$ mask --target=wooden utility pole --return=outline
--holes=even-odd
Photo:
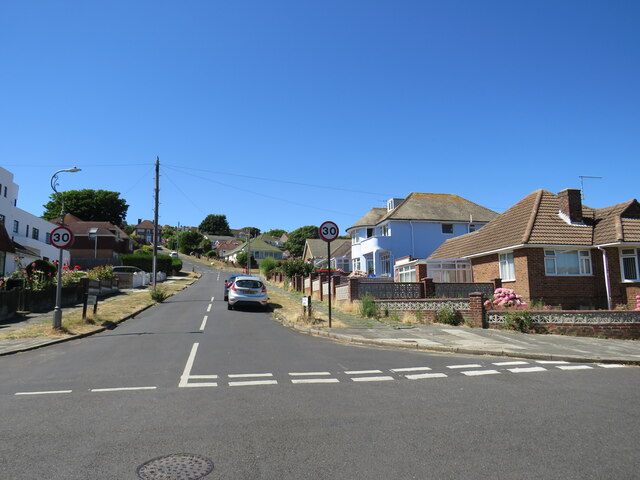
[[[155,190],[154,213],[154,223],[153,246],[153,269],[152,267],[153,280],[152,285],[154,290],[156,289],[157,279],[157,255],[158,233],[158,220],[159,216],[158,212],[159,206],[159,157],[158,155],[155,165]]]

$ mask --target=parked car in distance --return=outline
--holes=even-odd
[[[248,276],[237,276],[229,287],[227,304],[230,311],[237,305],[246,305],[259,306],[266,310],[268,309],[268,297],[266,287],[260,278]]]
[[[243,274],[234,274],[229,276],[229,278],[225,280],[224,297],[224,301],[228,301],[228,294],[229,288],[233,283],[235,279],[242,276],[247,276]]]
[[[170,253],[170,257],[175,258],[179,258],[179,254],[175,251],[173,251]]]

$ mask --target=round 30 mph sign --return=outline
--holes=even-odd
[[[61,249],[70,246],[73,241],[73,235],[72,231],[68,228],[63,226],[59,226],[52,230],[50,236],[50,241],[53,246]]]
[[[319,229],[319,234],[322,239],[327,242],[332,242],[338,237],[339,233],[339,228],[335,223],[330,221],[325,221],[327,222],[322,223]]]

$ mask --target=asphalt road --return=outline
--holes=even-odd
[[[267,313],[252,310],[228,311],[222,299],[224,273],[199,266],[204,278],[181,293],[104,334],[0,359],[0,402],[3,422],[0,438],[0,478],[15,479],[83,479],[190,478],[186,472],[214,464],[207,479],[610,479],[638,479],[640,424],[638,412],[640,368],[607,368],[597,365],[572,365],[500,358],[434,354],[341,344],[292,331],[280,325]],[[167,456],[156,464],[180,466],[185,458],[176,454],[193,454],[192,463],[174,476],[138,476],[136,472],[145,462]]]

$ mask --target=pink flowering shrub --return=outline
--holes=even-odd
[[[640,294],[639,294],[635,296],[636,300],[636,306],[635,310],[640,311]]]
[[[484,302],[485,307],[489,309],[502,308],[517,308],[527,306],[520,295],[516,294],[514,290],[506,288],[496,288],[493,297]]]

